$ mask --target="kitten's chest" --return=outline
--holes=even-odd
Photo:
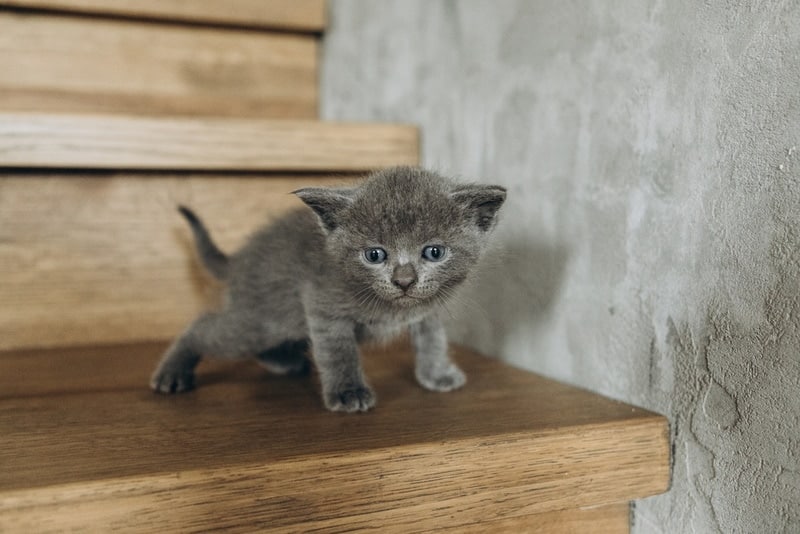
[[[426,314],[421,312],[404,311],[384,315],[376,318],[374,317],[369,320],[359,321],[357,328],[357,337],[362,341],[374,340],[372,341],[387,342],[396,338],[405,333],[410,325],[417,322],[423,318]]]

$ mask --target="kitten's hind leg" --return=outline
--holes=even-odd
[[[150,381],[150,388],[159,393],[180,393],[194,388],[194,370],[203,355],[212,354],[216,356],[232,358],[242,357],[255,350],[257,340],[253,338],[253,329],[248,328],[248,322],[233,314],[219,313],[209,313],[201,316],[190,325],[183,334],[174,341],[162,358]]]
[[[295,374],[305,374],[309,372],[310,368],[310,362],[307,356],[310,343],[306,338],[301,340],[288,340],[276,346],[261,352],[256,355],[257,362],[263,367],[272,373],[282,375]]]
[[[194,389],[194,369],[201,359],[201,354],[193,349],[185,333],[173,342],[162,358],[157,368],[150,379],[150,386],[153,391],[161,393],[178,393]]]

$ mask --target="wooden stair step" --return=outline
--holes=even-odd
[[[307,120],[285,120],[218,118],[164,118],[104,115],[15,113],[0,113],[0,167],[19,168],[53,168],[260,171],[359,171],[399,164],[416,164],[418,160],[418,132],[415,127],[403,125],[336,123]]]
[[[318,105],[318,38],[313,35],[262,31],[258,32],[184,25],[157,24],[131,20],[55,15],[46,13],[9,11],[0,8],[0,111],[124,113],[142,115],[226,116],[284,118],[316,118]],[[209,5],[213,2],[171,2],[185,7]],[[215,2],[220,9],[228,9],[230,2]],[[163,2],[147,2],[154,6]]]
[[[340,124],[306,120],[148,118],[111,115],[0,113],[0,198],[0,300],[8,304],[0,310],[0,349],[62,346],[164,339],[183,327],[197,312],[219,301],[219,290],[196,262],[188,228],[175,209],[177,203],[192,205],[207,223],[218,243],[228,252],[236,250],[251,232],[268,220],[302,205],[290,192],[309,185],[339,185],[351,179],[354,172],[397,164],[418,164],[418,133],[415,127],[377,124]],[[125,168],[158,172],[118,171]]]
[[[226,0],[222,2],[217,0],[21,0],[0,0],[0,6],[14,7],[41,10],[52,10],[85,14],[107,15],[180,22],[193,22],[309,32],[323,32],[326,20],[325,0]]]
[[[224,528],[245,530],[269,527],[281,531],[382,529],[386,531],[416,531],[445,527],[459,531],[477,531],[490,525],[520,528],[556,521],[575,526],[596,523],[595,533],[627,524],[626,501],[665,491],[669,477],[668,424],[662,416],[527,373],[458,347],[452,351],[470,378],[464,390],[446,394],[426,392],[414,383],[411,354],[405,344],[365,351],[364,364],[379,397],[378,408],[366,414],[346,415],[324,412],[313,377],[272,377],[250,362],[204,362],[199,366],[198,391],[176,396],[157,396],[147,389],[148,376],[166,344],[144,344],[0,353],[0,423],[5,441],[0,451],[0,531],[127,528],[161,531]],[[601,508],[572,512],[562,510],[597,506]]]

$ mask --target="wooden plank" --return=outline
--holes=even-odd
[[[0,175],[0,303],[0,348],[118,342],[145,339],[165,339],[174,335],[201,309],[216,302],[219,290],[196,260],[188,227],[175,209],[177,202],[193,206],[207,223],[222,248],[231,251],[240,245],[248,234],[269,219],[302,204],[288,192],[308,184],[338,184],[344,179],[305,175],[264,177],[219,175],[144,175],[82,173]]]
[[[228,31],[211,28],[155,24],[122,20],[70,17],[0,11],[0,111],[127,113],[153,115],[201,115],[286,118],[314,118],[317,114],[318,87],[317,74],[317,40],[311,36],[242,31]]]
[[[458,347],[452,351],[471,379],[465,389],[447,394],[428,393],[414,384],[411,355],[404,345],[366,351],[365,367],[380,400],[376,410],[355,416],[324,412],[313,380],[308,377],[271,377],[251,362],[200,363],[198,391],[178,396],[158,396],[146,390],[147,378],[164,345],[141,345],[14,353],[0,358],[0,423],[6,444],[0,449],[0,531],[31,531],[127,528],[135,530],[188,531],[207,529],[297,531],[418,531],[474,525],[487,521],[526,524],[524,518],[545,512],[617,503],[665,491],[669,476],[668,425],[663,417],[519,370]],[[86,368],[93,368],[94,387],[87,385]]]
[[[260,171],[358,171],[400,164],[415,164],[419,161],[417,129],[410,126],[394,125],[333,123],[303,120],[261,120],[204,118],[151,118],[104,115],[60,115],[0,113],[0,167],[158,169]]]
[[[323,32],[326,23],[325,0],[227,0],[223,2],[216,0],[6,0],[0,0],[0,6],[50,10],[88,14],[108,15],[169,21],[205,23],[309,32]]]
[[[523,534],[579,534],[583,533],[600,534],[626,534],[630,532],[630,512],[628,503],[620,503],[596,507],[553,511],[506,519],[495,520],[489,519],[482,519],[476,523],[451,527],[445,526],[436,529],[436,533],[467,534],[504,533]]]

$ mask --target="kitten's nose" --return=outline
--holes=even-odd
[[[412,265],[408,264],[404,264],[395,267],[392,278],[392,283],[404,291],[406,291],[417,281],[416,273]]]

